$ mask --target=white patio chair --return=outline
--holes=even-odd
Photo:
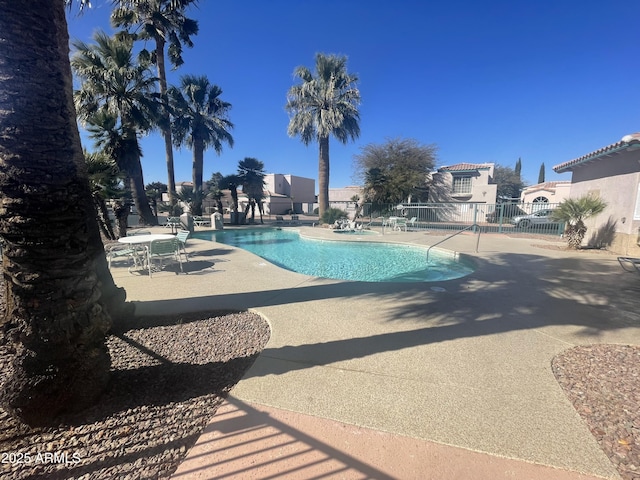
[[[106,254],[108,262],[108,267],[111,268],[113,260],[125,259],[131,261],[133,257],[134,252],[134,248],[130,245],[120,244],[115,244],[106,246]]]
[[[186,250],[186,243],[190,233],[188,230],[179,230],[176,234],[176,239],[178,240],[181,253],[184,254],[185,260],[188,261],[188,253]]]
[[[173,228],[180,228],[181,224],[180,217],[168,217],[167,221],[164,226],[166,228],[171,228],[173,231]]]
[[[111,269],[113,261],[123,260],[127,260],[129,264],[129,271],[130,273],[132,268],[141,266],[144,262],[144,258],[146,254],[144,247],[134,245],[122,244],[113,244],[106,247],[106,253],[108,264],[108,268]]]
[[[178,262],[180,266],[180,271],[184,274],[180,252],[180,241],[175,237],[174,239],[164,240],[152,240],[149,244],[147,251],[147,262],[149,274],[151,278],[154,265],[154,261],[157,261],[159,270],[163,269],[165,259],[172,259]]]
[[[194,225],[197,227],[210,227],[211,225],[211,219],[203,216],[194,216],[193,219]]]
[[[400,217],[398,218],[397,218],[393,226],[393,230],[399,231],[404,230],[406,233],[407,229],[407,222],[406,218],[402,218]]]

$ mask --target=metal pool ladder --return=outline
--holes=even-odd
[[[436,243],[428,247],[427,252],[427,262],[428,264],[430,250],[434,247],[459,234],[467,230],[478,227],[478,232],[476,244],[475,253],[478,253],[478,247],[481,233],[482,229],[478,224],[474,223],[474,224],[468,226],[450,235]]]

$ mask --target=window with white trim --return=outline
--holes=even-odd
[[[471,193],[471,188],[472,176],[453,176],[453,194],[467,194]]]

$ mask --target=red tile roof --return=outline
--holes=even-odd
[[[449,166],[445,166],[438,169],[439,172],[446,171],[471,171],[484,169],[488,169],[493,165],[489,163],[479,164],[462,163]]]
[[[567,171],[571,171],[574,167],[584,163],[598,159],[600,157],[626,149],[633,145],[640,145],[640,133],[633,133],[635,134],[626,135],[619,141],[577,158],[557,165],[553,167],[553,170],[558,173],[562,173]]]
[[[550,191],[555,190],[558,185],[568,185],[572,182],[568,181],[553,181],[549,182],[546,182],[533,185],[526,187],[525,190],[529,193],[541,190],[545,190]]]

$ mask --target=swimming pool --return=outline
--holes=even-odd
[[[268,229],[243,229],[202,232],[195,234],[196,238],[208,239],[247,250],[283,268],[308,275],[325,278],[369,282],[431,282],[459,278],[474,272],[471,264],[444,252],[432,250],[426,264],[426,251],[424,247],[379,242],[319,240],[300,236],[299,231],[284,229]]]

